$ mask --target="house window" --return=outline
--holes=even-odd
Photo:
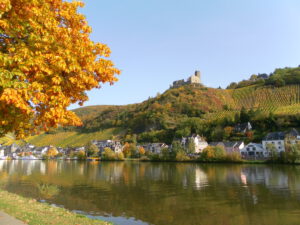
[[[274,144],[276,143],[272,141],[271,143]]]
[[[278,149],[281,149],[281,146],[278,146]]]
[[[278,144],[281,145],[281,142],[279,140]]]
[[[257,148],[253,147],[253,150],[256,151],[256,149]]]
[[[247,151],[250,151],[250,148],[247,148]]]

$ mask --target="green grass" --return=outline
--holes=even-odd
[[[94,220],[90,219],[83,215],[77,214],[61,208],[50,206],[49,204],[36,202],[36,200],[23,197],[0,189],[0,209],[10,215],[30,225],[48,225],[52,224],[68,225],[72,224],[81,225],[105,225],[112,224],[107,222],[98,220]]]

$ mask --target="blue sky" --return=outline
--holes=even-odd
[[[186,78],[193,73],[196,69],[201,71],[203,84],[210,87],[226,87],[231,81],[239,81],[247,78],[252,74],[273,72],[274,68],[299,66],[300,62],[300,0],[294,0],[141,0],[83,0],[86,6],[79,11],[84,14],[93,30],[91,38],[95,41],[107,44],[112,50],[111,58],[122,73],[119,77],[119,81],[112,86],[105,84],[102,88],[88,92],[90,100],[84,105],[115,105],[137,103],[157,94],[165,91],[174,80]],[[77,108],[77,105],[70,108]]]

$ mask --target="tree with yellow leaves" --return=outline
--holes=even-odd
[[[145,151],[146,152],[144,148],[145,147],[140,146],[139,148],[139,152],[140,156],[141,156],[145,155]]]
[[[81,125],[80,119],[73,112],[66,110],[70,104],[77,103],[81,105],[88,99],[85,91],[100,87],[100,83],[108,82],[112,84],[118,79],[114,76],[121,72],[113,66],[113,62],[107,59],[110,55],[110,50],[106,45],[89,40],[91,29],[88,25],[85,17],[77,12],[78,7],[83,7],[83,3],[78,1],[69,2],[61,0],[0,0],[0,136],[13,131],[18,138],[22,138],[42,128],[46,130],[51,127],[56,127],[60,125],[72,125],[77,126]]]
[[[54,156],[58,155],[59,152],[58,151],[55,147],[51,146],[48,150],[47,152],[47,156],[50,157],[56,157]]]

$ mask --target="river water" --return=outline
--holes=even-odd
[[[87,162],[65,161],[0,161],[0,187],[14,193],[33,198],[86,215],[92,218],[106,220],[122,225],[142,225],[146,224],[165,225],[171,224],[180,225],[300,225],[300,166],[264,165],[199,164],[195,163],[161,163],[139,162]]]

